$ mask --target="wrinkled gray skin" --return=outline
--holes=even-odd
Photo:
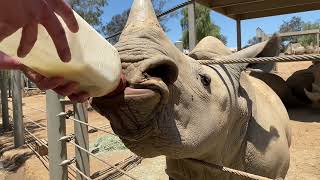
[[[188,157],[209,163],[222,165],[272,178],[285,177],[289,166],[289,156],[290,134],[288,126],[288,115],[280,99],[266,84],[242,71],[246,65],[216,65],[211,67],[202,65],[195,59],[182,54],[169,40],[161,28],[154,13],[150,0],[135,0],[126,26],[116,47],[120,54],[124,73],[128,81],[128,86],[123,93],[115,97],[102,97],[92,99],[92,105],[100,113],[108,118],[114,131],[131,151],[144,157],[152,157],[163,155],[167,156],[167,174],[173,179],[225,179],[240,179],[210,168],[204,165],[191,162]],[[207,45],[212,50],[217,49],[211,55],[246,57],[255,57],[264,50],[266,43],[259,44],[236,54],[229,53],[221,42],[214,38],[207,37],[211,39]],[[204,47],[201,51],[201,43],[200,42],[199,54],[209,52]]]

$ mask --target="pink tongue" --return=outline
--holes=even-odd
[[[147,89],[136,89],[128,87],[126,87],[124,93],[125,91],[125,95],[142,95],[146,94],[155,93],[151,90]]]

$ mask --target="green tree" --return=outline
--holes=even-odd
[[[320,29],[320,20],[318,20],[314,22],[304,22],[300,17],[294,16],[288,21],[284,21],[280,28],[279,32],[281,33],[290,32],[304,31],[307,30]],[[293,37],[288,37],[282,40],[284,41],[297,42],[303,45],[303,46],[307,46],[312,44],[316,44],[316,37],[313,35],[303,35],[305,36]]]
[[[107,36],[110,36],[122,31],[126,24],[130,11],[130,9],[127,9],[120,14],[114,15],[111,20],[111,21],[106,24],[103,29],[103,34]],[[156,14],[160,14],[160,13],[164,12],[164,8],[167,2],[169,2],[169,0],[152,0],[153,6],[155,10]],[[160,18],[159,21],[162,27],[165,32],[169,31],[169,30],[166,25],[166,22],[171,18],[176,16],[178,14],[176,13],[171,13],[171,14]],[[115,37],[107,40],[110,42],[113,44],[114,44],[119,41],[119,36],[117,36]]]
[[[280,29],[279,31],[280,33],[291,32],[301,31],[303,27],[304,23],[301,18],[302,17],[295,16],[293,17],[288,21],[282,21],[284,22],[280,25]]]
[[[227,42],[227,40],[225,36],[221,34],[221,30],[220,27],[213,23],[210,16],[210,9],[209,9],[204,6],[197,4],[195,10],[196,14],[196,28],[197,42],[198,42],[207,36],[212,36],[216,37],[222,41],[225,45]],[[189,40],[188,19],[188,8],[184,8],[182,11],[182,16],[183,16],[180,22],[181,27],[183,32],[182,39],[184,47],[184,48],[188,48],[189,46]]]
[[[91,25],[98,31],[101,32],[103,27],[103,25],[101,17],[103,13],[103,8],[108,5],[108,0],[69,0],[69,3],[74,10]]]
[[[290,32],[294,32],[301,31],[303,29],[304,23],[301,18],[302,17],[294,16],[288,21],[283,21],[283,22],[280,26],[279,32],[282,33]],[[296,42],[298,41],[297,37],[287,37],[282,40],[284,41]]]
[[[317,44],[317,39],[314,34],[312,35],[306,35],[299,37],[298,38],[298,42],[302,44],[303,46],[307,46],[313,44]],[[304,23],[302,30],[307,30],[320,29],[320,20],[318,20],[314,22],[310,22]]]

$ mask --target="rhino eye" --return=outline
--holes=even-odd
[[[201,81],[204,86],[209,86],[211,82],[211,79],[208,75],[204,74],[205,75],[200,75]]]

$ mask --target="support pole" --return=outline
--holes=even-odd
[[[8,71],[8,75],[10,78],[8,80],[8,97],[11,98],[12,96],[12,77],[11,79],[12,75],[12,72],[13,74],[12,70],[10,70]]]
[[[9,119],[8,102],[8,93],[7,95],[8,87],[8,78],[11,76],[8,76],[7,71],[2,70],[0,76],[0,82],[1,96],[2,118],[2,122],[3,128],[4,130],[8,130],[10,127]]]
[[[196,23],[195,6],[195,2],[188,5],[188,20],[189,36],[189,50],[190,52],[195,48],[196,44],[197,37],[196,36]]]
[[[13,95],[13,100],[12,98],[13,110],[14,138],[14,144],[16,148],[21,146],[24,145],[25,141],[24,136],[24,127],[23,120],[22,101],[22,96],[21,77],[21,72],[19,71],[13,71],[12,80],[13,89],[12,87]]]
[[[46,92],[46,104],[47,116],[48,138],[48,145],[49,167],[49,175],[51,180],[68,180],[68,169],[66,165],[60,165],[63,161],[67,160],[67,147],[65,141],[59,141],[60,138],[66,135],[66,121],[64,116],[58,116],[61,112],[65,112],[65,107],[60,101],[61,96],[57,95],[55,92],[50,90]]]
[[[241,20],[239,19],[236,20],[237,28],[237,49],[239,52],[242,48],[242,42],[241,44],[242,39],[241,34],[242,36],[241,31]]]
[[[89,151],[89,141],[88,130],[88,126],[81,124],[77,122],[74,122],[75,140],[76,143],[80,146]],[[85,174],[85,175],[90,176],[90,167],[89,154],[80,149],[76,147],[75,150],[76,160],[76,164],[77,168]],[[79,103],[74,105],[74,115],[75,119],[77,119],[83,122],[88,123],[88,116],[85,104],[81,104]],[[81,174],[77,173],[77,180],[87,180]]]
[[[317,38],[316,36],[317,42],[317,47],[320,47],[320,33],[317,33]]]

